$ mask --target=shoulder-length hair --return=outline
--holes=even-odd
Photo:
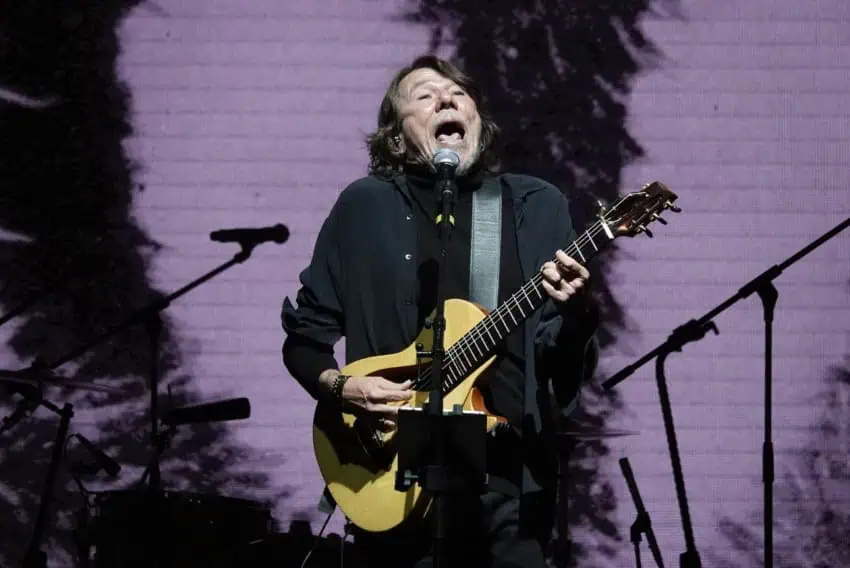
[[[474,169],[480,171],[494,171],[499,167],[494,146],[500,130],[483,103],[482,95],[469,76],[452,63],[431,55],[417,57],[410,65],[401,69],[390,82],[379,109],[377,130],[365,136],[369,154],[369,173],[375,175],[392,176],[401,171],[405,162],[405,149],[398,144],[397,139],[402,137],[402,122],[398,114],[396,105],[399,95],[399,84],[412,71],[422,68],[430,68],[457,84],[474,100],[481,120],[480,153]]]

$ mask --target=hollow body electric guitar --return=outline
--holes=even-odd
[[[363,530],[374,532],[386,531],[400,524],[411,515],[425,515],[432,499],[416,483],[405,491],[397,490],[395,485],[398,468],[398,450],[394,442],[395,432],[382,432],[373,418],[346,413],[337,406],[320,401],[315,413],[313,432],[314,449],[321,473],[333,498],[350,521]],[[466,410],[484,412],[488,432],[505,419],[488,412],[474,383],[493,362],[497,345],[543,304],[547,296],[542,286],[542,275],[537,273],[506,301],[491,312],[467,300],[447,299],[444,308],[446,326],[444,330],[443,405],[448,410],[460,405]],[[657,180],[622,198],[611,209],[599,211],[598,219],[564,250],[570,256],[584,264],[617,238],[645,233],[653,236],[647,225],[656,220],[665,223],[660,214],[667,209],[679,211],[673,204],[677,196]],[[378,376],[400,382],[410,379],[414,382],[414,395],[410,400],[395,404],[401,406],[424,407],[430,394],[430,362],[417,356],[420,351],[431,352],[432,331],[427,324],[411,345],[398,353],[369,357],[346,365],[340,372],[355,376]]]

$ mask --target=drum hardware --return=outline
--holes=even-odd
[[[603,428],[570,417],[558,417],[555,434],[558,457],[557,487],[555,531],[556,537],[552,542],[554,566],[558,568],[566,567],[571,564],[572,542],[569,536],[569,521],[568,517],[570,480],[569,462],[573,451],[582,443],[613,438],[638,435],[637,431],[630,430]]]
[[[65,403],[61,408],[40,396],[34,403],[36,407],[42,406],[55,413],[60,417],[52,450],[51,457],[40,498],[39,507],[28,546],[22,564],[23,568],[47,568],[47,557],[41,547],[44,534],[48,524],[50,509],[53,503],[58,472],[68,441],[74,437],[78,437],[84,447],[91,452],[98,462],[111,462],[106,468],[109,472],[114,472],[118,464],[83,436],[76,434],[68,436],[71,420],[74,414],[73,407],[70,403]]]
[[[22,562],[22,568],[47,568],[47,557],[41,547],[45,531],[48,525],[49,515],[53,502],[58,472],[69,441],[76,438],[95,460],[95,468],[86,468],[95,473],[102,469],[114,477],[120,470],[120,465],[89,440],[80,434],[68,435],[71,420],[74,414],[73,405],[65,403],[61,408],[43,397],[40,389],[32,389],[28,387],[17,391],[25,397],[18,403],[18,407],[13,414],[3,420],[3,430],[8,430],[26,414],[33,412],[39,407],[44,407],[60,417],[53,445],[51,456],[39,501],[39,508],[33,526],[31,538]],[[86,491],[74,472],[74,478],[82,492]]]
[[[53,281],[46,286],[31,292],[16,306],[10,310],[0,318],[0,326],[4,325],[33,306],[40,300],[60,288],[60,283],[57,281]],[[9,283],[7,281],[0,293],[4,293]]]
[[[52,371],[86,353],[91,349],[122,331],[143,323],[148,329],[150,352],[150,398],[149,411],[151,428],[150,442],[153,455],[149,469],[148,496],[162,497],[159,459],[177,424],[171,424],[160,440],[158,398],[160,346],[162,327],[161,313],[176,299],[235,265],[247,260],[255,247],[263,242],[272,241],[281,243],[288,239],[289,232],[284,226],[275,226],[272,237],[262,231],[236,234],[234,238],[228,238],[223,242],[236,242],[241,249],[229,260],[169,295],[153,302],[132,314],[125,320],[109,328],[97,337],[76,349],[48,363],[38,358],[29,368],[14,370],[0,370],[0,383],[12,383],[11,392],[17,392],[24,397],[15,412],[3,422],[2,432],[7,430],[39,406],[44,406],[60,415],[61,419],[31,541],[24,559],[24,568],[45,568],[46,556],[40,547],[50,506],[52,502],[57,472],[64,449],[73,408],[69,403],[61,409],[43,398],[41,388],[45,385],[121,394],[124,390],[93,383],[61,378]],[[88,549],[84,533],[78,525],[78,546],[82,552]],[[159,518],[152,514],[147,521],[147,529],[157,529]],[[270,511],[265,509],[267,519],[264,534],[268,534],[271,521]],[[88,515],[80,513],[77,520],[88,524]],[[154,551],[159,549],[155,541],[145,541]],[[88,494],[83,485],[75,478],[83,495]],[[81,555],[80,562],[87,565],[89,560]],[[244,409],[246,400],[235,403]],[[108,568],[118,568],[107,562]]]
[[[123,389],[91,382],[66,378],[50,370],[40,358],[37,358],[29,368],[17,370],[0,369],[0,383],[10,383],[6,390],[11,394],[17,393],[24,396],[46,386],[55,386],[69,389],[116,394],[124,393]]]
[[[23,568],[47,568],[47,558],[41,546],[45,530],[47,526],[48,517],[54,496],[57,475],[65,444],[67,434],[73,414],[73,406],[67,402],[61,409],[49,401],[42,398],[37,401],[37,405],[43,406],[57,414],[60,418],[52,450],[51,457],[40,498],[39,508],[36,516],[30,541],[22,563]]]
[[[571,419],[566,419],[561,427],[556,432],[557,437],[571,438],[577,441],[586,441],[638,435],[638,432],[630,430],[601,428]]]

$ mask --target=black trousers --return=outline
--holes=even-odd
[[[555,511],[555,496],[549,492],[535,492],[518,498],[494,492],[489,492],[480,496],[466,496],[449,494],[446,499],[447,538],[439,564],[440,568],[543,568],[552,534]],[[384,533],[354,532],[355,549],[359,564],[365,568],[428,568],[434,566],[433,551],[433,520],[430,515],[425,521],[411,522]]]

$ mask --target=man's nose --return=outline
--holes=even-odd
[[[448,91],[444,91],[440,93],[438,101],[438,109],[449,108],[457,108],[455,97]]]

